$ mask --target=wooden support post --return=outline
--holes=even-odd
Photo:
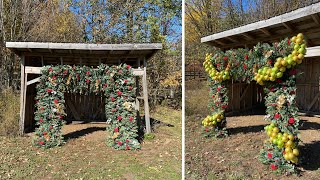
[[[147,85],[146,68],[146,61],[144,57],[144,72],[142,81],[143,83],[143,90],[144,106],[145,115],[146,129],[146,133],[151,133],[151,129],[150,118],[149,111],[148,96]]]
[[[20,95],[20,114],[19,131],[19,132],[21,136],[24,132],[24,103],[25,87],[24,83],[25,81],[25,56],[21,56],[21,78]]]

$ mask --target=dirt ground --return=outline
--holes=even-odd
[[[230,136],[224,139],[220,139],[216,140],[203,138],[201,135],[201,118],[198,116],[188,117],[186,121],[186,178],[189,179],[300,179],[319,179],[320,175],[320,118],[310,117],[301,117],[303,124],[300,129],[301,133],[301,138],[303,142],[300,147],[301,151],[301,163],[299,167],[300,175],[293,175],[289,176],[279,175],[272,173],[269,168],[258,161],[258,154],[263,145],[263,142],[267,137],[263,129],[267,123],[263,120],[263,115],[228,117],[227,119],[229,132]]]
[[[32,134],[28,134],[24,137],[10,138],[4,137],[0,137],[0,179],[65,179],[69,178],[74,179],[157,179],[181,179],[181,111],[179,111],[164,107],[158,107],[156,111],[151,114],[152,118],[161,122],[154,130],[155,138],[151,140],[147,140],[143,141],[141,150],[135,151],[118,151],[106,146],[106,142],[107,132],[105,131],[106,123],[94,123],[80,124],[74,123],[69,125],[65,125],[62,130],[67,143],[63,146],[46,150],[37,149],[31,145]]]
[[[300,158],[301,162],[299,166],[300,174],[287,176],[273,173],[268,166],[262,164],[258,159],[259,152],[263,145],[263,141],[268,138],[264,130],[264,126],[269,123],[263,120],[264,111],[258,111],[260,115],[227,117],[227,125],[229,132],[229,137],[217,140],[205,138],[201,135],[201,122],[205,116],[209,113],[207,105],[208,103],[209,90],[206,81],[188,81],[186,84],[186,125],[185,130],[186,138],[185,150],[186,166],[186,179],[291,179],[320,179],[320,118],[312,117],[300,117],[303,123],[300,129],[302,142],[300,145]]]

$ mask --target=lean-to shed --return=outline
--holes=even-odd
[[[139,100],[143,100],[144,104],[144,110],[147,134],[151,132],[148,101],[147,78],[146,79],[147,62],[157,51],[162,49],[162,43],[130,44],[90,44],[68,43],[51,43],[29,42],[7,42],[5,46],[21,57],[21,88],[20,127],[20,132],[23,133],[33,130],[35,126],[34,115],[34,108],[36,92],[36,84],[39,79],[41,67],[48,65],[66,64],[67,65],[83,65],[95,67],[102,63],[109,65],[117,65],[123,63],[131,65],[134,69],[133,73],[136,77],[137,92],[136,103],[139,108]],[[67,121],[78,120],[90,121],[105,120],[104,109],[104,98],[100,96],[94,95],[65,94],[67,118]],[[140,95],[139,81],[139,77],[142,78],[142,92]]]
[[[307,52],[305,60],[299,67],[304,73],[297,81],[297,101],[300,111],[309,114],[320,114],[320,53],[320,3],[316,3],[309,6],[305,7],[265,20],[260,21],[211,35],[202,38],[200,42],[206,43],[225,50],[237,48],[251,48],[259,42],[273,42],[278,41],[286,37],[291,37],[301,32],[304,34],[307,41]],[[261,88],[253,82],[249,84],[237,82],[232,82],[230,91],[229,92],[231,113],[236,114],[245,110],[250,110],[262,103]]]

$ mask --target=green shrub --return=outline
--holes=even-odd
[[[6,89],[8,90],[3,90],[0,94],[0,135],[3,136],[17,136],[19,133],[19,119],[20,103],[19,94],[15,93],[10,89]]]

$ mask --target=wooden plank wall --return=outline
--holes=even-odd
[[[308,112],[314,114],[320,114],[320,101],[319,97],[320,91],[319,87],[320,69],[320,63],[319,58],[306,58],[302,65],[301,65],[299,69],[304,73],[298,78],[297,83],[297,104],[301,112]]]
[[[105,99],[102,97],[98,95],[85,95],[65,93],[65,100],[67,101],[71,101],[79,115],[80,115],[81,121],[87,122],[96,121],[106,122],[105,111]],[[25,131],[28,132],[33,131],[35,127],[34,113],[36,109],[34,108],[35,102],[35,98],[36,94],[35,89],[35,84],[34,86],[30,85],[32,86],[28,86],[28,90],[26,102],[25,128]],[[70,122],[75,119],[71,110],[65,102],[67,117],[64,119],[68,122]]]
[[[230,114],[235,115],[240,114],[245,111],[251,110],[259,105],[264,102],[263,97],[263,92],[262,88],[258,85],[256,83],[252,82],[250,84],[244,83],[234,82],[230,82],[228,85],[228,89],[229,89],[228,93],[229,99],[229,107],[227,111]]]

